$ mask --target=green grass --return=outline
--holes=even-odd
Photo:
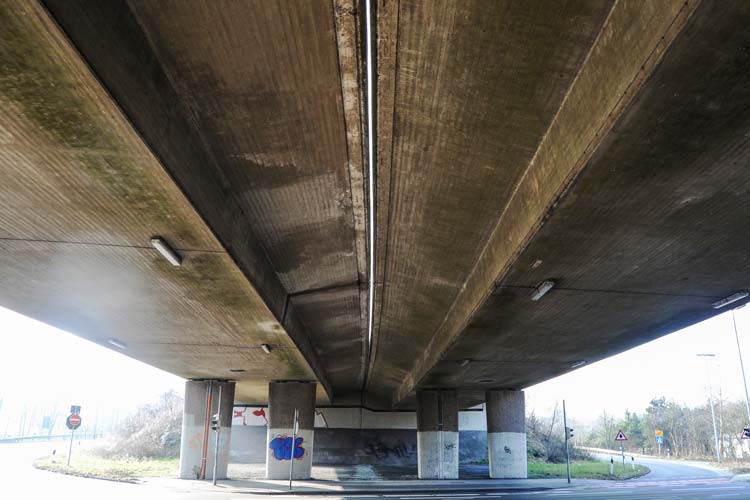
[[[577,461],[571,462],[571,477],[577,479],[603,479],[607,480],[611,479],[622,480],[642,476],[650,471],[647,467],[637,464],[634,471],[630,464],[626,464],[624,471],[622,464],[615,463],[614,470],[614,475],[609,476],[610,463],[601,461],[588,460],[584,461]],[[530,459],[528,462],[528,478],[540,479],[555,478],[566,478],[566,463],[557,464],[542,462]]]
[[[127,459],[114,459],[104,458],[84,453],[73,453],[71,460],[71,466],[67,467],[67,456],[57,456],[54,463],[50,457],[39,458],[34,462],[34,466],[39,469],[85,477],[128,482],[136,482],[137,478],[149,477],[176,476],[179,463],[179,458],[172,458],[143,460]]]

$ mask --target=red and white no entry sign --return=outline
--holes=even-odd
[[[67,419],[66,424],[69,429],[74,430],[78,428],[81,424],[82,420],[80,415],[78,414],[71,414]]]

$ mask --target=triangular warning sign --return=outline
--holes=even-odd
[[[628,439],[626,435],[624,434],[622,430],[619,430],[615,438],[615,441],[627,441]]]

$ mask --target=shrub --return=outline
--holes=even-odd
[[[162,396],[158,404],[140,406],[137,410],[123,421],[116,433],[115,439],[107,446],[99,450],[100,454],[107,457],[130,457],[138,459],[151,458],[167,458],[179,456],[183,402],[182,398],[172,390]]]

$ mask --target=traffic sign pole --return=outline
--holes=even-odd
[[[563,400],[563,413],[565,436],[566,462],[567,462],[567,481],[569,485],[571,482],[570,456],[569,451],[569,432],[567,424],[566,411],[565,400]]]
[[[657,445],[658,451],[658,455],[660,458],[661,454],[661,446],[663,443],[664,438],[663,431],[658,429],[654,431],[655,437],[655,441]]]
[[[71,437],[69,447],[69,451],[67,459],[67,465],[69,468],[71,458],[74,435],[75,430],[82,424],[82,420],[79,414],[80,412],[80,406],[72,405],[71,408],[71,414],[67,417],[66,421],[66,425],[71,431]]]
[[[69,445],[69,451],[67,459],[67,466],[70,467],[71,456],[72,452],[73,438],[75,430],[74,428],[72,431],[71,429],[71,437]]]
[[[223,385],[219,384],[219,388],[218,405],[217,414],[216,437],[214,459],[212,480],[214,487],[217,483],[217,471],[218,457],[219,447],[221,410],[222,394],[222,386]]]
[[[293,465],[295,457],[296,445],[296,440],[298,429],[298,410],[296,407],[294,411],[293,425],[293,429],[292,444],[290,461],[289,484],[289,490],[292,491],[293,469]]]
[[[622,430],[619,430],[615,438],[615,442],[619,442],[621,447],[621,454],[622,458],[623,470],[625,470],[625,464],[624,445],[624,441],[625,441],[629,440]]]

